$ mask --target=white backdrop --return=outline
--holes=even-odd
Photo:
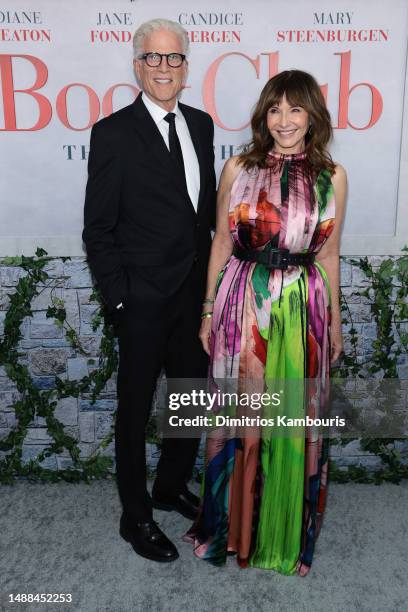
[[[312,73],[327,93],[327,103],[335,126],[332,157],[346,167],[349,177],[349,198],[342,245],[343,254],[394,254],[408,241],[407,208],[408,178],[408,129],[402,125],[407,50],[408,10],[407,0],[356,0],[331,2],[270,0],[201,2],[134,0],[66,0],[31,0],[25,3],[9,0],[0,7],[0,256],[33,252],[38,244],[54,255],[83,255],[81,240],[83,205],[90,125],[99,118],[131,102],[137,90],[132,69],[131,35],[142,21],[160,16],[180,22],[190,33],[191,45],[189,78],[181,100],[210,112],[216,123],[215,149],[218,174],[226,158],[249,138],[249,115],[266,80],[278,71],[297,67]]]

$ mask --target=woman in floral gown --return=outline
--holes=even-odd
[[[341,324],[339,302],[339,245],[346,189],[345,169],[333,162],[327,150],[332,134],[330,119],[321,90],[312,75],[293,69],[278,74],[265,85],[252,117],[252,142],[244,153],[227,161],[221,176],[217,206],[217,228],[212,247],[200,337],[210,357],[210,381],[235,380],[239,390],[245,389],[245,381],[264,380],[264,388],[270,388],[274,381],[295,381],[291,388],[303,414],[318,417],[324,413],[327,402],[330,366],[342,352]],[[199,516],[187,535],[196,555],[216,565],[224,564],[228,554],[236,553],[239,565],[271,569],[286,574],[305,574],[309,571],[325,505],[328,463],[328,439],[313,430],[297,436],[272,436],[260,429],[259,435],[228,435],[222,427],[211,431],[207,437],[205,467]]]

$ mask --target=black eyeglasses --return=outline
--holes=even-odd
[[[139,56],[138,55],[138,59],[143,59],[149,67],[157,67],[161,65],[163,57],[165,57],[167,61],[168,66],[175,68],[180,67],[185,59],[186,55],[178,53],[163,54],[155,52],[151,52],[149,53],[145,53]]]

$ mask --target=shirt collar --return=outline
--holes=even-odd
[[[155,103],[143,92],[142,95],[142,100],[146,107],[156,124],[157,124],[169,113],[167,111]],[[175,106],[171,112],[175,113],[176,117],[180,117],[180,112],[177,100]]]

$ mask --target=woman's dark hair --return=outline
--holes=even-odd
[[[312,75],[300,70],[288,70],[280,73],[269,80],[263,89],[251,119],[252,139],[244,152],[239,155],[239,160],[248,171],[255,166],[266,167],[266,159],[274,144],[274,140],[267,126],[267,113],[271,107],[279,105],[284,95],[291,106],[301,106],[308,114],[311,127],[305,138],[305,150],[309,167],[313,173],[318,173],[323,169],[327,169],[334,174],[335,164],[326,148],[332,137],[332,129],[330,115],[326,106],[325,100],[318,84]]]

